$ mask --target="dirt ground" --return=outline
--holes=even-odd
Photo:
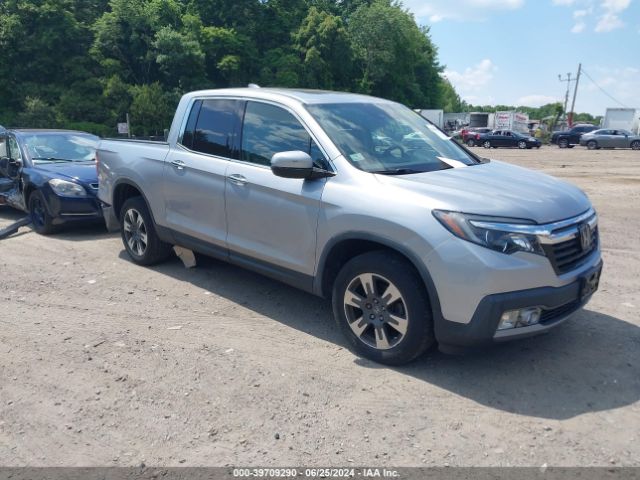
[[[125,255],[119,236],[100,227],[74,228],[46,239],[23,227],[19,234],[0,242],[0,466],[109,466],[113,465],[212,466],[232,465],[289,466],[494,466],[640,465],[640,152],[546,148],[536,151],[475,149],[480,153],[550,173],[579,185],[589,194],[599,213],[605,268],[600,289],[586,308],[550,334],[464,356],[448,356],[435,351],[406,367],[388,368],[358,358],[350,352],[334,326],[328,302],[241,269],[211,259],[188,271],[177,258],[154,268],[136,267]],[[21,215],[0,206],[0,228]]]

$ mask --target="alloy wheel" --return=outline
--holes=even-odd
[[[140,257],[142,257],[147,249],[148,241],[147,229],[142,216],[136,209],[131,208],[125,212],[123,226],[125,240],[131,252]]]
[[[394,347],[400,343],[406,335],[409,322],[406,302],[401,292],[392,282],[380,275],[372,273],[363,273],[352,279],[345,292],[343,303],[346,316],[349,326],[358,339],[368,346],[381,350],[387,350]]]

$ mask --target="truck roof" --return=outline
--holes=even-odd
[[[367,102],[368,103],[374,102],[385,103],[390,101],[383,99],[354,93],[307,89],[270,88],[251,87],[247,88],[236,88],[204,90],[196,91],[185,94],[186,98],[193,98],[207,96],[237,96],[267,100],[271,99],[273,100],[286,98],[304,104],[353,103]]]

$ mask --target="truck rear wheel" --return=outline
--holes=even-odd
[[[339,273],[334,284],[332,298],[333,312],[338,326],[355,352],[374,361],[390,365],[398,365],[406,363],[416,358],[427,350],[435,342],[430,305],[426,290],[421,279],[411,264],[401,257],[387,251],[374,251],[357,256],[346,263]]]
[[[127,199],[121,208],[120,215],[121,232],[123,243],[127,252],[134,262],[140,265],[152,265],[160,262],[164,260],[170,255],[172,246],[160,240],[157,234],[154,222],[146,204],[143,198],[138,196]]]

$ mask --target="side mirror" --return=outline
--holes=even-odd
[[[306,153],[301,151],[287,151],[274,154],[271,160],[271,171],[277,176],[285,178],[305,179],[310,177],[314,174],[313,162],[312,158]]]
[[[9,157],[0,157],[0,169],[6,171],[6,168],[7,170],[9,166],[11,161]]]

